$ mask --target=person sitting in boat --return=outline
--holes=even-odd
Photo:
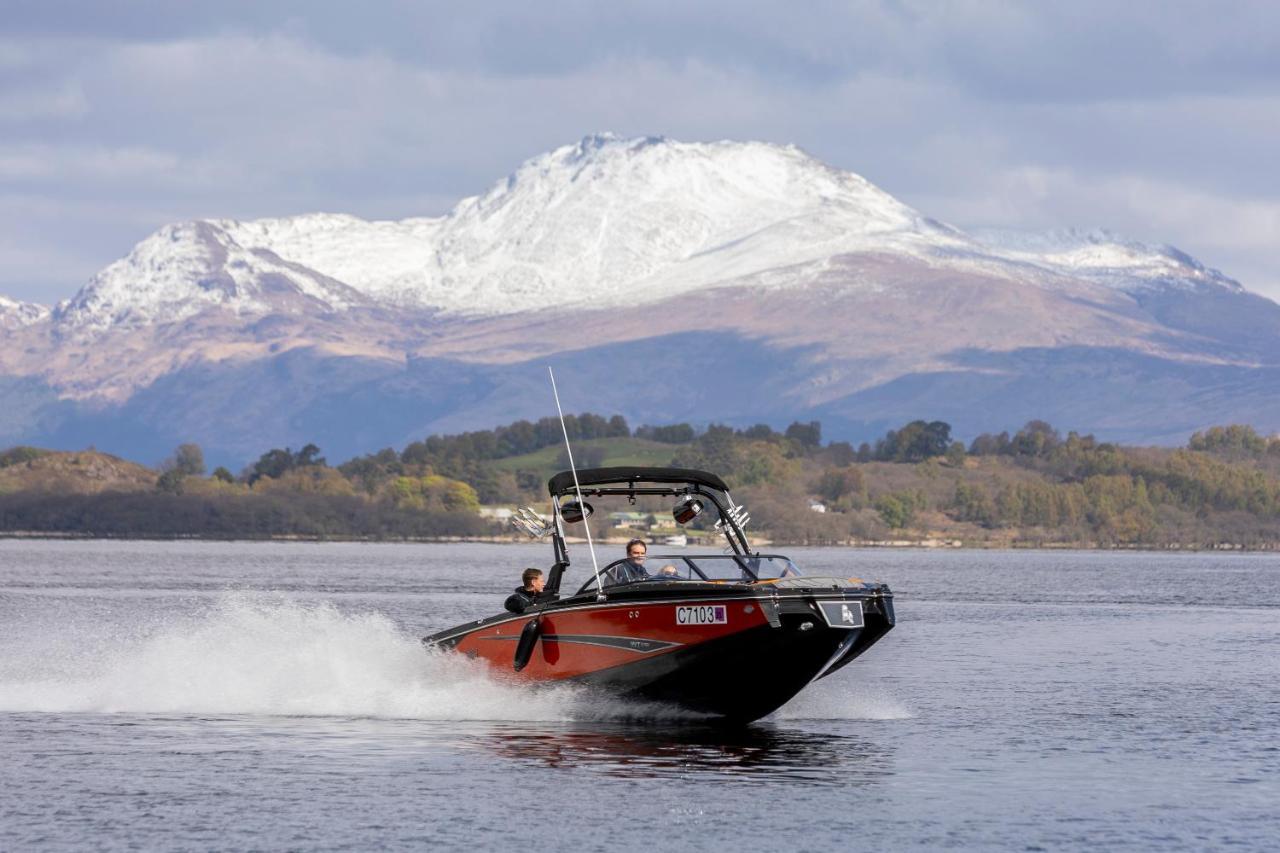
[[[657,573],[656,578],[661,580],[676,579],[680,577],[678,568],[673,564],[668,564],[661,567]]]
[[[647,545],[642,539],[633,539],[626,545],[626,560],[616,565],[611,571],[614,576],[614,583],[627,583],[651,578],[644,566],[644,562],[647,556]]]
[[[505,609],[516,614],[522,613],[528,608],[536,603],[538,595],[542,592],[545,585],[545,579],[541,570],[534,568],[527,568],[522,575],[523,586],[516,589],[505,601]]]

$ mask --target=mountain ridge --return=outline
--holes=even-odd
[[[316,419],[361,398],[370,423],[350,450],[427,430],[470,428],[527,416],[534,399],[518,388],[549,360],[591,358],[591,388],[614,377],[632,394],[608,395],[637,424],[649,413],[685,420],[786,420],[824,412],[853,433],[883,426],[886,412],[925,405],[917,387],[930,387],[940,410],[965,412],[964,388],[982,389],[985,410],[1025,421],[1042,415],[1000,391],[1026,396],[1025,371],[1045,369],[1079,421],[1058,419],[1068,429],[1111,425],[1128,440],[1173,438],[1214,421],[1194,412],[1213,370],[1228,366],[1244,396],[1230,403],[1238,421],[1255,411],[1261,428],[1280,428],[1270,397],[1271,368],[1280,363],[1280,306],[1171,246],[1141,244],[1101,230],[1040,233],[961,230],[929,218],[855,174],[825,165],[795,147],[753,142],[684,143],[657,137],[626,139],[600,133],[530,159],[483,193],[463,199],[447,215],[378,222],[341,214],[314,214],[247,221],[208,219],[163,226],[53,309],[0,298],[0,386],[23,403],[0,420],[0,440],[81,440],[94,427],[159,442],[202,438],[233,453],[264,443],[255,428],[298,444],[321,428]],[[1165,401],[1130,392],[1138,374],[1169,392]],[[750,371],[768,376],[773,400],[753,394]],[[1009,429],[976,413],[957,429]],[[1108,384],[1095,405],[1082,389],[1093,376]],[[715,381],[737,389],[744,401],[704,392]],[[201,411],[200,419],[168,416],[166,405]],[[1113,411],[1128,392],[1142,411]],[[719,410],[696,413],[699,400],[715,399]],[[243,419],[237,406],[261,413],[257,421]],[[450,372],[477,384],[469,389],[448,378]],[[645,353],[646,365],[630,365],[629,354]],[[1045,368],[1044,353],[1062,360]]]
[[[628,140],[600,133],[531,159],[482,194],[462,199],[447,216],[370,222],[345,214],[320,213],[248,221],[205,219],[163,227],[92,279],[81,292],[53,309],[53,318],[76,328],[101,329],[115,317],[90,310],[104,295],[134,295],[133,315],[163,322],[184,320],[194,306],[222,305],[233,310],[263,308],[251,300],[218,300],[228,289],[210,287],[204,270],[182,268],[198,254],[198,241],[233,256],[230,261],[207,257],[206,263],[252,294],[253,263],[243,253],[268,252],[317,276],[344,284],[350,292],[338,296],[295,267],[299,289],[335,311],[366,304],[481,316],[529,310],[654,301],[684,292],[680,286],[705,287],[780,266],[862,251],[892,249],[923,257],[963,257],[1036,266],[1057,274],[1117,283],[1126,276],[1149,286],[1159,279],[1242,286],[1172,247],[1144,245],[1101,230],[1036,234],[989,231],[972,236],[919,214],[858,175],[834,169],[793,147],[759,143],[682,143],[657,137]],[[606,251],[593,254],[583,235],[601,239],[620,212],[631,218]],[[793,232],[819,218],[823,240],[796,239]],[[743,259],[742,247],[753,241],[786,244]],[[160,303],[186,300],[184,311],[151,311],[148,292]],[[661,200],[660,217],[643,215]],[[713,257],[716,270],[699,262]],[[603,183],[603,192],[585,185]]]

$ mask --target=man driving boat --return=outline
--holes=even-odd
[[[627,559],[615,567],[611,571],[617,584],[649,579],[650,575],[644,567],[644,563],[647,557],[647,546],[642,539],[634,539],[627,543],[626,550]]]

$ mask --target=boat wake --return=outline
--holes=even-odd
[[[524,720],[562,719],[573,709],[575,690],[554,689],[533,693],[495,680],[467,660],[427,652],[418,640],[380,613],[345,613],[330,604],[302,604],[277,597],[231,594],[201,614],[164,621],[142,637],[90,642],[77,657],[68,655],[64,637],[54,638],[50,654],[7,665],[0,686],[0,708],[11,711],[156,713]]]
[[[535,689],[493,678],[483,666],[455,654],[428,652],[414,635],[377,612],[345,612],[328,603],[301,603],[276,595],[229,594],[197,614],[162,619],[129,637],[124,630],[105,635],[64,625],[42,625],[36,642],[30,637],[0,665],[0,710],[12,712],[179,714],[313,716],[437,720],[562,721],[697,719],[696,715],[665,706],[627,702],[571,686],[541,686]]]

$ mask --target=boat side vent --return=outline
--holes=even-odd
[[[771,627],[776,628],[780,628],[782,623],[779,612],[779,605],[775,600],[767,599],[762,599],[759,603],[762,612]]]

